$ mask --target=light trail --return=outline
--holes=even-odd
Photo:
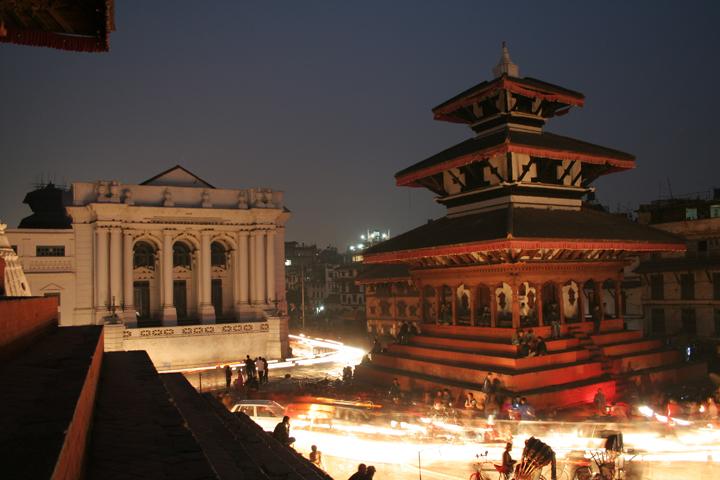
[[[298,366],[305,366],[328,363],[337,363],[355,365],[361,361],[366,352],[359,348],[348,346],[333,340],[318,338],[313,338],[302,335],[288,335],[289,339],[294,342],[293,350],[308,352],[304,355],[288,358],[283,361],[273,360],[268,360],[268,369],[288,368]],[[191,373],[207,371],[222,368],[226,365],[236,369],[245,366],[244,359],[235,362],[216,364],[192,368],[172,369],[158,369],[158,373]],[[328,350],[322,353],[315,353],[316,348]]]

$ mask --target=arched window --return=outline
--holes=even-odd
[[[173,267],[184,267],[190,269],[191,267],[191,252],[189,247],[185,243],[178,242],[173,245]]]
[[[227,264],[227,251],[224,245],[218,242],[213,242],[211,245],[211,266],[216,267],[226,268]]]
[[[150,269],[154,269],[155,263],[155,250],[149,243],[142,241],[136,243],[133,249],[133,268],[139,268],[144,267]]]

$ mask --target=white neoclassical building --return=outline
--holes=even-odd
[[[284,278],[284,226],[290,214],[283,204],[283,192],[266,189],[230,189],[216,188],[179,165],[138,184],[127,184],[116,181],[73,182],[68,191],[50,185],[29,193],[25,200],[35,213],[21,221],[20,228],[7,230],[8,241],[20,258],[33,294],[59,296],[61,325],[122,323],[127,329],[262,321],[281,317],[286,310]]]

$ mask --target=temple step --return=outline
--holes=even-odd
[[[480,365],[461,362],[452,362],[444,360],[416,358],[409,356],[390,353],[373,355],[373,363],[379,367],[411,372],[427,374],[432,376],[453,378],[459,381],[470,383],[480,382],[488,372],[495,372],[503,375],[502,381],[509,389],[516,390],[532,389],[553,384],[567,383],[581,379],[602,375],[601,363],[587,360],[564,364],[545,364],[539,367],[520,370],[514,370],[493,365]],[[543,361],[546,357],[536,357]],[[541,372],[545,375],[536,375]]]

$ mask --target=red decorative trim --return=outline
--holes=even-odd
[[[469,96],[463,97],[449,104],[433,110],[435,119],[459,122],[450,114],[458,109],[465,107],[494,94],[499,90],[507,90],[514,93],[534,98],[540,98],[547,101],[582,107],[584,104],[584,98],[580,98],[573,96],[557,92],[547,92],[523,85],[515,80],[504,76],[500,81],[496,81],[492,82],[484,88],[474,93]]]
[[[523,240],[507,239],[442,246],[436,246],[416,249],[364,255],[364,263],[378,263],[397,262],[426,257],[460,255],[484,251],[496,251],[516,249],[525,250],[545,249],[578,250],[622,250],[634,252],[650,252],[654,251],[673,252],[682,252],[686,250],[685,243],[648,243],[627,241],[579,240],[555,240],[551,239]]]
[[[396,186],[421,186],[416,181],[447,170],[451,168],[455,168],[496,155],[510,152],[526,154],[559,160],[578,160],[585,163],[604,165],[610,165],[614,170],[623,170],[635,168],[635,162],[631,160],[623,160],[605,156],[582,153],[574,151],[526,146],[516,144],[506,141],[504,144],[476,151],[420,170],[396,177]]]
[[[378,277],[367,279],[360,279],[355,281],[355,285],[370,284],[380,283],[401,282],[411,280],[411,276],[405,277]]]

